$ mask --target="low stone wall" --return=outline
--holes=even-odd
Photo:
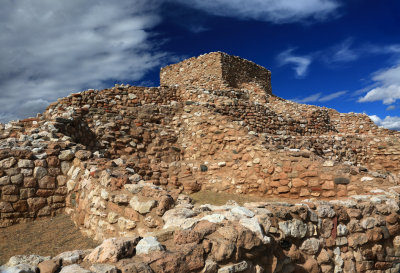
[[[0,227],[5,227],[23,221],[32,220],[38,217],[50,216],[63,211],[65,204],[65,198],[67,193],[66,178],[68,167],[70,165],[71,155],[65,151],[60,151],[60,146],[53,144],[48,144],[38,160],[29,149],[17,150],[2,149],[0,155]]]
[[[143,235],[153,230],[161,228],[163,224],[161,217],[174,203],[170,193],[161,188],[142,180],[140,175],[130,168],[121,160],[115,160],[113,164],[108,164],[104,165],[99,162],[83,162],[73,165],[69,173],[79,173],[79,176],[69,180],[68,187],[67,207],[66,211],[85,234],[97,240],[102,240],[106,238],[118,236],[127,237],[137,235]],[[121,173],[128,173],[122,176]]]
[[[240,264],[246,268],[247,272],[335,272],[374,272],[378,270],[393,272],[400,269],[400,228],[399,187],[394,187],[386,191],[374,190],[368,195],[355,195],[348,199],[325,201],[314,199],[307,199],[296,203],[276,202],[266,202],[248,203],[241,206],[231,201],[224,206],[202,205],[192,205],[189,197],[170,192],[141,180],[132,169],[127,181],[122,181],[116,174],[126,169],[125,162],[115,159],[113,164],[104,165],[97,161],[83,162],[75,159],[68,172],[76,176],[68,181],[67,211],[86,234],[100,240],[116,236],[130,237],[138,235],[142,237],[154,236],[163,246],[160,252],[136,255],[131,259],[132,266],[145,263],[156,272],[185,272],[207,268],[212,264],[216,269],[227,270]],[[118,269],[127,270],[126,263],[116,265]],[[93,263],[99,262],[91,254],[87,259]],[[186,258],[192,262],[178,262]],[[180,259],[169,259],[173,256]]]
[[[111,180],[102,174],[99,178],[84,170],[78,187],[74,187],[70,192],[70,203],[68,211],[86,233],[100,239],[121,235],[126,238],[105,240],[100,246],[93,250],[71,252],[55,257],[54,260],[65,258],[61,263],[66,268],[69,264],[67,257],[79,254],[73,263],[86,262],[80,265],[87,268],[95,264],[105,263],[124,273],[146,268],[150,272],[264,272],[268,273],[293,272],[399,272],[400,265],[399,187],[393,188],[389,192],[377,191],[368,195],[360,195],[344,200],[319,201],[314,199],[304,200],[295,204],[283,202],[267,202],[247,203],[241,206],[231,200],[224,206],[202,205],[193,205],[188,197],[182,195],[174,198],[153,186],[139,183],[125,184],[130,193],[112,193],[106,185]]]

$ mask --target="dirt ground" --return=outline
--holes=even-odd
[[[60,215],[52,218],[42,219],[31,222],[23,223],[4,228],[0,228],[0,265],[1,265],[7,262],[9,258],[15,255],[34,254],[45,256],[54,256],[65,251],[80,249],[88,249],[96,247],[98,244],[89,238],[85,237],[73,223],[67,215]]]

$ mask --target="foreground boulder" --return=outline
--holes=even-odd
[[[133,256],[135,251],[135,248],[141,237],[133,237],[131,238],[114,238],[106,239],[102,244],[97,247],[87,256],[86,256],[85,260],[94,263],[101,263],[116,262],[121,259],[125,258],[129,258]]]

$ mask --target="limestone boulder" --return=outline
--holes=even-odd
[[[57,272],[60,266],[60,265],[59,261],[55,260],[47,260],[38,264],[38,267],[40,271],[40,273],[53,273]]]
[[[248,262],[244,261],[242,261],[242,262],[231,265],[225,266],[219,269],[218,272],[219,273],[228,273],[245,272],[249,267],[249,266]]]
[[[300,250],[305,253],[311,255],[316,255],[320,248],[320,240],[319,240],[315,238],[309,238],[304,241],[300,247]]]
[[[143,201],[139,201],[138,197],[136,196],[134,196],[129,202],[130,206],[135,210],[141,214],[145,214],[149,213],[152,209],[153,208],[157,206],[157,201],[155,200]]]
[[[91,271],[87,270],[76,264],[74,264],[66,266],[61,269],[60,273],[91,273]]]
[[[92,264],[89,269],[94,273],[117,273],[118,271],[116,266],[107,264]]]
[[[155,237],[151,236],[150,237],[146,237],[140,240],[137,245],[136,248],[136,254],[138,255],[145,254],[149,254],[150,252],[159,251],[163,251],[164,249],[164,247],[159,243]]]
[[[162,218],[164,221],[164,229],[171,228],[169,227],[181,228],[183,229],[192,227],[193,225],[199,221],[199,219],[192,218],[197,215],[197,213],[190,209],[186,208],[175,208],[170,210],[169,210],[164,214]]]
[[[141,237],[132,237],[130,238],[112,238],[104,240],[102,244],[95,248],[89,255],[85,257],[85,261],[86,260],[92,263],[109,263],[116,262],[121,259],[126,258],[132,257],[134,253],[136,246]]]
[[[89,250],[75,250],[73,251],[67,251],[60,254],[55,257],[54,260],[59,261],[63,266],[68,265],[74,264],[82,261],[85,257],[88,254]]]

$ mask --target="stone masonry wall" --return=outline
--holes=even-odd
[[[50,124],[30,119],[18,122],[11,126],[0,128],[0,227],[5,227],[21,221],[32,220],[38,217],[53,215],[64,210],[65,204],[65,198],[67,193],[66,182],[66,173],[73,157],[73,153],[64,150],[69,147],[68,141],[57,141],[57,133],[54,127]]]
[[[231,56],[221,52],[214,52],[185,60],[177,64],[170,65],[161,69],[160,76],[160,86],[174,86],[203,88],[209,90],[225,90],[235,88],[260,89],[257,91],[261,94],[272,94],[271,81],[271,72],[264,68],[254,63],[235,56]]]
[[[1,134],[2,163],[0,173],[2,206],[1,215],[7,225],[28,217],[51,214],[64,206],[65,186],[65,172],[62,168],[63,160],[59,158],[63,150],[77,151],[86,150],[95,157],[125,160],[140,178],[155,185],[163,185],[175,190],[191,192],[202,189],[293,197],[323,197],[328,198],[360,193],[358,189],[373,189],[374,182],[383,187],[397,184],[399,179],[400,145],[396,132],[376,127],[366,116],[339,113],[330,109],[296,104],[271,96],[264,96],[264,102],[254,99],[254,90],[236,89],[210,90],[203,88],[181,88],[165,87],[151,88],[122,86],[100,91],[91,90],[70,95],[49,106],[43,116],[0,126]],[[204,64],[212,65],[215,58],[225,58],[223,53],[204,55]],[[121,189],[126,182],[128,175],[126,171],[118,174],[120,181],[113,186]],[[188,60],[185,64],[189,68],[203,63],[195,61],[190,65]],[[227,64],[216,75],[233,68]],[[214,78],[202,79],[210,84]]]
[[[395,187],[389,191],[376,191],[368,195],[358,195],[345,200],[319,201],[311,198],[294,204],[283,202],[267,202],[249,203],[240,206],[232,200],[223,206],[203,205],[192,206],[188,197],[173,195],[151,184],[132,181],[124,186],[124,191],[110,191],[111,176],[92,165],[91,170],[84,171],[75,187],[69,189],[68,212],[85,233],[99,240],[116,236],[131,237],[139,235],[145,239],[151,237],[163,245],[160,252],[149,252],[147,256],[138,254],[131,259],[132,266],[145,263],[155,272],[194,272],[206,269],[212,264],[214,268],[228,272],[243,272],[233,270],[240,264],[248,272],[394,272],[400,270],[400,259],[399,188]],[[124,272],[128,272],[127,262],[115,265]],[[100,262],[92,255],[87,258],[91,263]],[[187,258],[187,262],[179,262]]]
[[[45,112],[37,117],[0,125],[0,227],[55,214],[65,210],[85,233],[99,240],[117,236],[135,238],[131,244],[137,251],[130,250],[131,268],[126,260],[116,265],[123,273],[140,271],[136,268],[147,268],[160,272],[398,272],[400,253],[400,211],[399,207],[400,153],[399,133],[377,127],[366,115],[341,114],[331,109],[298,104],[274,97],[270,92],[270,73],[250,62],[220,53],[212,53],[164,68],[161,73],[161,87],[155,88],[120,86],[100,91],[90,90],[70,95],[50,105]],[[192,204],[190,198],[182,193],[193,193],[201,190],[261,196],[265,198],[287,198],[285,202],[262,202],[240,205],[232,201],[223,206]],[[144,253],[138,240],[152,241],[157,247]],[[101,247],[84,259],[91,263],[103,263],[95,252],[107,248]]]
[[[91,107],[79,115],[74,114],[74,120],[87,126],[95,135],[89,139],[97,139],[105,157],[122,158],[146,181],[150,181],[156,185],[166,185],[171,188],[193,192],[202,189],[295,197],[320,196],[326,198],[360,193],[358,185],[363,177],[368,177],[370,183],[378,183],[382,186],[391,185],[399,178],[386,173],[360,172],[357,167],[342,166],[336,162],[347,160],[360,160],[361,151],[353,152],[358,146],[349,140],[342,145],[349,150],[339,150],[341,158],[328,154],[327,150],[338,143],[329,143],[331,138],[338,142],[343,142],[337,137],[318,137],[318,135],[334,130],[329,120],[328,111],[321,112],[318,108],[309,112],[309,118],[304,121],[293,120],[290,125],[285,117],[272,111],[264,106],[249,102],[250,95],[242,91],[197,91],[196,95],[198,102],[186,100],[173,96],[170,101],[164,100],[161,105],[147,105],[136,100],[136,107],[131,107],[132,101],[149,89],[130,87],[116,87],[111,90],[83,92],[81,98],[74,95],[49,108],[46,114],[65,125],[58,116],[63,116],[68,106],[74,109],[84,109],[89,101],[102,102],[101,107]],[[264,133],[260,138],[248,132],[269,132],[273,136]],[[113,105],[118,106],[119,112],[106,111]],[[363,142],[358,140],[357,145],[363,149]],[[302,134],[314,136],[308,140]],[[277,143],[283,135],[286,141]],[[370,187],[369,183],[364,182],[364,187]],[[230,105],[236,101],[237,108]],[[168,99],[168,92],[162,96]],[[298,137],[290,138],[289,133]],[[109,106],[103,102],[108,100]]]

